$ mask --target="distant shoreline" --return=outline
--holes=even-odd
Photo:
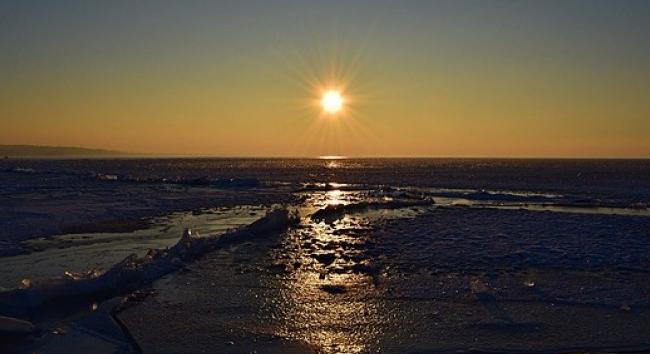
[[[120,151],[109,150],[90,148],[62,146],[48,146],[26,145],[0,145],[0,157],[5,158],[36,158],[77,157],[100,157],[127,156],[130,154]]]

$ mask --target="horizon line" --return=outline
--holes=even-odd
[[[132,152],[111,148],[105,148],[63,145],[4,144],[0,144],[0,151],[8,159],[45,159],[86,158],[90,159],[141,158],[210,158],[233,159],[321,159],[325,160],[332,159],[543,159],[576,160],[582,159],[597,160],[645,160],[650,159],[650,155],[642,156],[623,156],[617,155],[611,156],[551,155],[479,155],[366,155],[241,155],[235,154],[231,155],[203,153],[155,153]],[[19,154],[13,155],[1,150],[2,147],[23,147],[45,149],[69,149],[84,150],[88,152],[76,154],[72,153],[47,154],[43,155],[33,154]]]
[[[209,159],[299,159],[328,160],[397,159],[468,159],[466,160],[474,159],[525,160],[525,159],[532,160],[650,160],[650,156],[479,156],[466,155],[458,156],[415,155],[399,156],[401,155],[378,156],[335,156],[331,155],[323,156],[307,156],[277,155],[273,156],[253,155],[222,155],[200,154],[168,154],[148,153],[144,154],[138,153],[121,153],[123,154],[79,155],[41,155],[7,156],[6,160],[27,159],[131,159],[145,158],[154,159],[186,158]]]

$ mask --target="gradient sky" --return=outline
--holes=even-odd
[[[191,154],[227,156],[316,156],[320,155],[385,156],[650,157],[650,1],[550,1],[304,1],[88,1],[0,1],[0,144],[26,144],[83,146],[146,153]],[[324,86],[342,87],[349,103],[337,118],[324,116],[315,102]]]

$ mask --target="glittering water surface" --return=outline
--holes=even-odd
[[[251,240],[207,254],[182,270],[153,284],[157,294],[119,315],[146,352],[188,352],[352,353],[455,352],[475,349],[494,352],[565,352],[576,349],[598,351],[603,348],[638,350],[650,341],[646,325],[650,321],[649,254],[650,211],[646,207],[650,190],[644,177],[650,170],[645,161],[579,161],[313,160],[207,160],[167,161],[61,162],[77,169],[100,168],[130,183],[167,184],[172,173],[174,186],[201,183],[204,189],[228,188],[228,194],[251,198],[252,188],[227,183],[250,183],[248,179],[211,186],[214,177],[254,176],[255,191],[277,191],[288,194],[286,206],[299,212],[301,222],[279,235]],[[0,259],[1,286],[13,286],[26,277],[38,278],[111,265],[130,253],[174,244],[185,227],[192,227],[198,235],[213,234],[254,221],[271,206],[261,207],[234,207],[175,214],[152,221],[151,228],[128,233],[65,235],[26,241],[33,253]],[[162,177],[142,182],[136,173],[153,170]],[[33,162],[34,168],[61,167],[53,162]]]
[[[276,248],[272,257],[282,264],[288,264],[293,266],[289,282],[265,306],[280,319],[279,335],[304,342],[327,353],[361,353],[369,351],[368,344],[376,341],[382,328],[377,325],[384,321],[381,301],[373,301],[364,295],[365,289],[373,288],[373,276],[377,276],[370,257],[366,253],[366,246],[369,241],[368,236],[363,234],[370,228],[370,218],[359,215],[348,215],[330,224],[315,221],[308,217],[303,217],[299,227],[287,233],[282,240],[282,247]],[[343,204],[363,201],[358,193],[333,190],[321,193],[311,193],[302,210],[303,215],[309,215],[310,211],[334,204]],[[332,298],[332,293],[345,293],[346,301]]]
[[[355,189],[350,186],[297,191],[301,223],[275,238],[220,251],[199,262],[190,272],[178,274],[158,285],[160,295],[122,315],[141,342],[173,352],[182,352],[189,341],[199,350],[227,352],[313,353],[354,353],[455,352],[464,350],[565,352],[569,348],[636,348],[648,340],[644,325],[650,318],[647,272],[642,268],[650,262],[644,230],[650,227],[650,218],[608,214],[593,214],[501,208],[500,201],[485,206],[423,205],[395,209],[387,208],[392,201],[413,197],[394,190]],[[310,217],[316,212],[333,205],[351,205],[370,202],[388,204],[336,215],[327,221]],[[165,332],[153,324],[160,315],[183,321],[183,336]],[[207,342],[200,333],[210,327],[217,339]],[[305,345],[296,350],[290,343]]]

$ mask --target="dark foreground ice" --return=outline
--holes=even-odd
[[[3,233],[20,230],[22,236],[5,241],[21,254],[0,258],[0,317],[0,350],[18,353],[122,352],[169,353],[353,353],[510,352],[514,353],[639,352],[650,351],[650,221],[647,161],[460,161],[265,161],[70,161],[20,161],[6,168],[4,194],[10,202],[2,207],[15,213],[3,222]],[[66,210],[64,206],[49,214],[47,196],[58,193],[82,206],[69,209],[75,217],[56,230],[82,228],[62,235],[48,228],[36,232],[39,218],[27,213],[30,206],[38,209],[46,225]],[[124,217],[122,207],[137,205],[138,224],[116,229],[93,229],[91,220],[97,215],[102,224],[116,224]],[[273,209],[291,210],[281,228],[258,228],[266,212]],[[88,291],[85,285],[103,279],[111,279],[112,291]],[[111,278],[116,269],[127,269],[128,277]],[[198,231],[179,239],[183,229],[190,227]],[[18,215],[24,215],[35,225],[24,225]],[[120,196],[111,208],[111,192]]]
[[[578,214],[484,209],[433,208],[408,216],[351,214],[331,224],[315,223],[310,217],[275,241],[245,244],[233,250],[213,253],[181,273],[156,285],[158,295],[120,314],[146,353],[185,352],[188,341],[197,351],[303,353],[366,353],[370,352],[417,353],[471,351],[484,352],[519,352],[630,351],[648,350],[650,312],[650,288],[647,283],[648,243],[639,239],[639,230],[649,230],[650,218],[633,218],[621,229],[621,218]],[[180,327],[150,325],[179,320]],[[202,331],[210,327],[210,335]]]

